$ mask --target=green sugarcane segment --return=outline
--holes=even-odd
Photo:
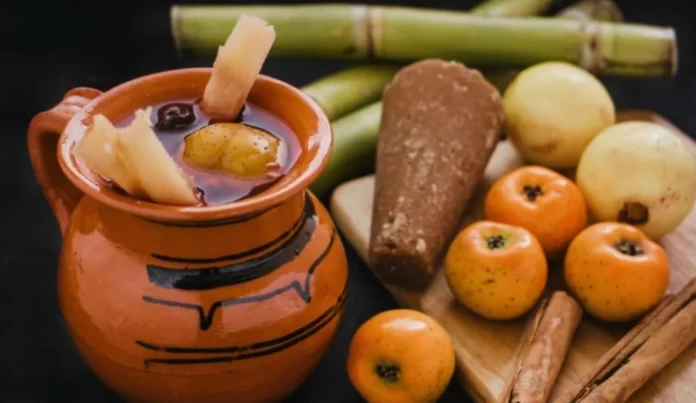
[[[674,29],[633,24],[622,24],[564,19],[536,18],[516,18],[504,19],[479,17],[432,11],[427,12],[437,25],[423,19],[423,11],[409,9],[383,8],[373,14],[382,26],[377,37],[373,38],[373,54],[379,57],[384,56],[399,60],[429,58],[433,57],[460,60],[469,64],[481,66],[512,66],[523,67],[550,60],[574,63],[594,73],[636,76],[657,76],[672,75],[676,73],[676,55],[675,34]],[[443,38],[457,38],[460,40],[443,40]]]
[[[184,51],[214,52],[229,34],[239,15],[244,13],[258,15],[274,26],[277,38],[270,55],[352,59],[367,59],[372,58],[396,61],[412,61],[431,57],[455,60],[474,66],[523,68],[540,62],[553,60],[573,63],[595,73],[631,76],[667,76],[676,74],[677,64],[676,33],[671,27],[547,18],[503,18],[478,16],[463,12],[388,6],[377,6],[342,4],[315,4],[278,6],[173,6],[172,11],[172,28],[177,46]]]
[[[383,88],[393,77],[398,70],[398,66],[386,66],[368,65],[349,68],[327,76],[312,83],[302,88],[302,91],[315,100],[322,108],[328,117],[332,121],[381,98]]]
[[[549,7],[554,0],[487,0],[470,10],[471,13],[482,16],[499,17],[522,17],[543,14]]]
[[[263,18],[275,27],[276,39],[271,50],[271,56],[312,56],[333,55],[347,58],[368,54],[369,41],[365,29],[366,15],[369,9],[365,6],[346,4],[300,4],[298,5],[246,5],[240,6],[218,5],[172,5],[170,12],[172,35],[178,50],[210,53],[215,51],[226,40],[240,15],[245,14],[253,15]]]
[[[382,109],[382,102],[378,101],[333,122],[334,141],[332,154],[319,177],[313,182],[310,188],[318,197],[328,196],[336,185],[346,180],[372,172],[374,168],[374,156],[377,136],[379,131]]]

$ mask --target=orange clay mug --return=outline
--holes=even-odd
[[[31,122],[28,135],[29,150],[35,174],[57,218],[64,240],[59,263],[59,300],[70,334],[83,358],[102,381],[129,402],[275,402],[292,393],[316,365],[332,339],[343,312],[347,287],[347,265],[343,247],[326,210],[306,188],[322,169],[332,148],[332,134],[329,122],[319,107],[291,85],[263,76],[257,79],[248,100],[275,113],[293,129],[301,145],[301,154],[289,173],[264,192],[230,204],[201,207],[181,207],[138,201],[115,190],[71,156],[71,148],[82,136],[93,115],[101,113],[113,121],[143,107],[163,101],[201,96],[212,69],[202,68],[169,71],[138,78],[103,93],[91,88],[75,88],[52,110],[38,114]]]

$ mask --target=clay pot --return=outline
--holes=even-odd
[[[128,401],[151,402],[271,402],[281,400],[298,387],[324,354],[341,318],[346,297],[347,267],[344,251],[327,211],[306,188],[322,169],[331,150],[332,136],[329,122],[318,106],[292,86],[268,77],[259,77],[250,95],[250,101],[275,113],[296,132],[302,147],[300,157],[289,173],[272,187],[258,195],[230,204],[202,207],[177,207],[138,201],[111,188],[72,157],[70,152],[94,114],[101,113],[113,120],[123,117],[141,107],[168,100],[201,96],[211,69],[182,69],[141,77],[103,93],[89,88],[72,89],[55,108],[37,115],[30,124],[28,143],[35,174],[57,218],[64,238],[59,267],[59,300],[68,329],[82,357],[103,382]]]

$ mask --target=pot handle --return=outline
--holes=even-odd
[[[35,177],[43,192],[58,222],[62,234],[64,234],[68,226],[72,212],[81,198],[83,194],[62,172],[57,159],[57,142],[68,123],[88,102],[100,95],[101,91],[86,87],[79,87],[68,91],[60,102],[49,110],[39,113],[31,120],[28,130],[28,150]]]

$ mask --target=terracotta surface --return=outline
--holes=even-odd
[[[457,362],[459,380],[476,402],[497,403],[516,368],[515,358],[522,339],[525,320],[499,321],[486,320],[472,313],[456,301],[447,284],[444,274],[441,269],[431,284],[422,292],[409,292],[403,289],[384,285],[400,306],[420,310],[435,318],[452,336]],[[574,338],[551,397],[551,401],[577,382],[631,327],[598,322],[585,314]],[[374,176],[368,176],[345,183],[335,190],[331,203],[332,215],[346,240],[352,244],[363,259],[367,260],[374,182]],[[696,344],[689,347],[673,362],[651,379],[627,401],[633,403],[696,403]],[[664,237],[660,242],[665,248],[670,260],[671,271],[668,292],[675,293],[696,275],[696,209],[694,209],[678,229]],[[463,219],[462,226],[480,219],[485,191],[496,179],[522,165],[522,159],[508,141],[503,141],[498,146],[486,169],[483,183]],[[637,119],[656,122],[679,130],[657,114],[644,111],[624,111],[618,114],[619,120]],[[562,276],[559,264],[551,264],[548,291],[558,287]],[[684,136],[688,147],[696,156],[696,143]]]
[[[267,77],[258,78],[249,100],[275,113],[295,131],[302,145],[301,155],[289,174],[265,192],[239,202],[207,207],[175,207],[135,200],[112,189],[71,157],[70,148],[80,139],[92,115],[99,112],[115,120],[141,107],[169,99],[200,96],[210,74],[210,69],[187,69],[164,72],[134,80],[104,93],[88,88],[73,89],[55,108],[37,115],[30,125],[28,142],[36,177],[56,215],[64,236],[58,284],[61,308],[72,337],[86,362],[106,384],[130,402],[277,402],[291,393],[317,364],[333,336],[343,312],[346,297],[347,269],[343,248],[325,208],[305,188],[321,170],[332,146],[331,126],[321,110],[294,87]]]

